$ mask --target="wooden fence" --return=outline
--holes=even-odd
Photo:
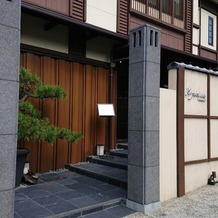
[[[60,127],[63,127],[82,132],[84,139],[78,143],[74,144],[59,140],[53,145],[49,145],[45,142],[28,142],[25,146],[31,149],[30,160],[31,169],[37,172],[43,172],[55,169],[63,168],[66,163],[75,163],[85,161],[87,156],[91,155],[96,153],[96,144],[105,144],[107,149],[111,148],[115,146],[116,133],[116,118],[98,117],[97,110],[97,103],[109,103],[110,91],[110,69],[77,63],[28,53],[21,53],[21,66],[26,67],[40,76],[45,84],[55,84],[60,85],[67,91],[67,98],[63,100],[47,100],[41,101],[33,99],[34,103],[42,110],[44,117],[48,117],[52,123]],[[114,87],[113,90],[113,103],[115,103],[116,87]],[[113,84],[116,86],[116,72],[113,78]]]

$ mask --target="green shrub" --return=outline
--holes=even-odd
[[[62,87],[54,85],[44,85],[38,76],[32,73],[28,70],[24,68],[20,68],[19,100],[18,128],[18,139],[31,140],[35,141],[38,140],[42,141],[46,141],[51,144],[58,138],[72,142],[76,142],[82,138],[82,134],[79,132],[75,132],[68,129],[60,128],[56,127],[49,123],[49,118],[43,118],[39,109],[35,108],[34,104],[28,100],[29,98],[48,99],[48,98],[55,99],[62,99],[66,97],[66,92]]]

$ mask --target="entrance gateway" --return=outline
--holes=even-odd
[[[218,126],[218,72],[182,63],[173,62],[169,66],[169,74],[168,89],[160,89],[159,85],[160,79],[160,31],[152,27],[145,25],[131,31],[130,36],[129,82],[129,86],[128,143],[129,148],[128,161],[128,194],[127,206],[132,209],[144,213],[160,207],[160,201],[164,201],[174,197],[182,196],[188,192],[200,187],[206,185],[211,173],[218,170],[218,136],[217,132]],[[168,102],[163,112],[162,101]],[[168,95],[163,100],[162,97],[166,94]],[[169,99],[170,95],[174,99]],[[172,121],[166,120],[166,117]]]

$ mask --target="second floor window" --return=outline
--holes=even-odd
[[[183,29],[185,29],[185,21],[186,13],[185,9],[187,5],[187,0],[130,0],[131,4],[131,10],[137,13],[137,12],[141,15],[145,14],[145,16],[149,16],[155,19],[159,19],[160,20],[166,24],[174,25],[176,27]]]
[[[185,1],[181,0],[174,0],[174,17],[178,19],[183,20],[183,2]]]
[[[171,5],[171,0],[162,0],[162,12],[167,13],[165,14],[171,15],[171,9],[172,3]]]
[[[212,46],[213,46],[213,27],[214,29],[213,25],[214,27],[214,22],[213,18],[209,16],[208,19],[208,44]]]
[[[155,9],[159,9],[159,0],[148,0],[148,5],[153,8]]]

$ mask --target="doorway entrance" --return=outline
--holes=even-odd
[[[129,65],[129,61],[127,60],[121,60],[123,61],[119,61],[116,63],[117,69],[117,142],[127,142],[128,140],[128,85]]]

